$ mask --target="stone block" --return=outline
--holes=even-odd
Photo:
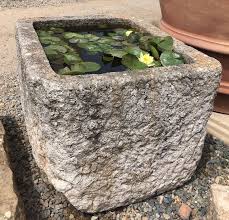
[[[213,101],[219,84],[221,72],[221,66],[219,62],[188,46],[175,39],[175,51],[182,54],[186,60],[186,64],[178,66],[151,68],[141,71],[128,71],[96,75],[68,76],[61,76],[55,73],[50,66],[33,26],[54,25],[63,25],[71,27],[88,27],[100,24],[106,24],[131,27],[159,36],[167,35],[154,26],[137,19],[130,19],[123,17],[117,18],[105,16],[91,16],[89,17],[68,17],[22,20],[17,23],[17,39],[20,83],[22,95],[22,100],[27,129],[35,160],[40,168],[45,171],[50,181],[58,191],[62,192],[71,203],[78,209],[82,211],[92,213],[106,210],[143,200],[156,194],[178,187],[190,179],[201,157],[206,131],[206,125],[213,108]]]

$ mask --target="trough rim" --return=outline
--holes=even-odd
[[[169,35],[155,26],[140,19],[123,16],[92,15],[88,16],[72,16],[50,17],[41,17],[18,20],[16,24],[16,34],[17,46],[19,58],[19,62],[23,63],[24,71],[34,79],[47,80],[54,85],[60,83],[69,88],[74,87],[79,83],[85,83],[86,80],[88,84],[96,81],[101,82],[113,80],[119,80],[120,78],[130,80],[138,80],[144,78],[155,79],[163,77],[169,78],[168,71],[172,78],[175,75],[180,77],[185,76],[191,77],[196,75],[203,74],[203,75],[208,74],[211,79],[209,72],[214,73],[222,72],[222,67],[219,61],[210,57],[174,38],[174,51],[183,55],[187,63],[185,64],[173,66],[149,68],[142,70],[128,70],[120,72],[109,72],[101,74],[69,75],[59,75],[52,69],[37,35],[34,25],[35,23],[44,22],[61,22],[94,21],[107,20],[105,21],[114,20],[121,21],[133,27],[134,26],[145,32],[158,36],[167,36]]]

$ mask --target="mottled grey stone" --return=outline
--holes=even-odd
[[[166,35],[154,26],[146,26],[143,21],[121,18],[101,17],[95,16],[93,17],[74,17],[48,18],[33,20],[22,20],[17,23],[17,39],[19,64],[19,76],[21,88],[23,106],[28,134],[33,150],[33,154],[38,165],[46,173],[49,180],[57,190],[63,193],[66,197],[77,209],[92,213],[106,210],[136,202],[181,185],[191,177],[201,156],[206,132],[206,124],[213,108],[213,102],[220,79],[221,67],[219,62],[178,41],[175,41],[175,51],[182,54],[186,60],[187,64],[178,66],[151,68],[141,71],[127,71],[119,73],[109,73],[97,75],[69,76],[59,76],[51,68],[36,34],[33,25],[37,26],[49,24],[62,24],[70,26],[94,25],[101,23],[128,25],[160,36]]]

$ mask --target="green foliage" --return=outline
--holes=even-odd
[[[137,70],[146,69],[148,66],[145,64],[139,61],[137,57],[133,55],[129,54],[127,55],[125,55],[122,59],[122,64],[132,70]]]
[[[123,28],[114,29],[103,35],[96,35],[95,32],[87,33],[89,32],[65,32],[64,28],[60,27],[51,27],[36,31],[48,58],[53,63],[64,66],[57,71],[61,75],[75,75],[98,71],[102,68],[98,63],[92,62],[86,62],[81,58],[82,52],[86,50],[89,55],[101,55],[101,61],[114,65],[117,61],[126,67],[131,70],[139,70],[148,68],[184,64],[184,58],[179,54],[173,52],[173,38],[169,36],[166,37],[154,36],[142,33],[135,30],[130,30]],[[106,30],[107,26],[100,25],[99,28]]]
[[[166,51],[162,53],[160,57],[161,62],[163,66],[168,66],[175,65],[184,64],[184,61],[180,54],[175,53],[171,51]]]

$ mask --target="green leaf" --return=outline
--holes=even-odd
[[[88,43],[88,39],[79,39],[79,43]]]
[[[150,38],[149,41],[149,42],[155,46],[157,46],[163,39],[163,38],[158,36],[154,36]]]
[[[77,62],[81,62],[82,60],[78,54],[64,54],[64,62],[69,65],[75,64]]]
[[[115,47],[119,47],[123,46],[122,42],[119,41],[115,41],[110,44]]]
[[[102,61],[109,62],[113,61],[114,57],[112,56],[110,56],[104,55],[102,59],[104,60]]]
[[[137,57],[133,55],[128,54],[128,55],[123,56],[122,61],[121,61],[123,65],[132,70],[139,70],[148,68],[149,67],[145,64],[139,61]]]
[[[139,57],[141,53],[144,53],[142,54],[147,53],[141,49],[137,46],[129,46],[126,50],[127,53],[135,56]]]
[[[166,51],[162,53],[160,57],[160,60],[163,66],[168,66],[175,65],[184,64],[184,60],[181,56],[181,55],[178,54],[171,51]]]
[[[49,29],[55,33],[59,34],[64,32],[64,29],[59,27],[52,27]]]
[[[38,32],[37,30],[37,35],[40,37],[50,37],[50,34],[48,33],[46,32],[48,31],[40,30]]]
[[[160,61],[155,61],[153,62],[154,66],[155,67],[161,67],[162,65]]]
[[[128,53],[124,50],[120,49],[112,49],[104,52],[107,54],[109,54],[115,57],[121,58]]]
[[[140,34],[135,32],[131,33],[127,38],[127,42],[132,43],[137,43],[138,42],[140,38]]]
[[[63,68],[58,71],[58,74],[63,75],[70,75],[68,74],[72,71],[67,67]]]
[[[102,49],[96,44],[90,43],[92,44],[87,44],[87,45],[86,49],[91,52],[102,52]]]
[[[89,41],[96,41],[101,38],[97,36],[92,34],[85,34],[84,37],[86,39]]]
[[[79,72],[80,73],[93,72],[98,71],[101,67],[100,65],[94,62],[82,62],[77,64],[76,64],[71,67],[71,71]]]
[[[65,33],[64,34],[64,38],[67,39],[75,38],[79,38],[80,39],[85,37],[81,34],[71,32],[67,32]]]
[[[109,44],[113,42],[114,41],[110,38],[108,38],[102,37],[104,38],[100,38],[98,41],[98,43],[103,44]]]
[[[44,48],[45,53],[48,58],[48,59],[52,60],[60,58],[61,56],[57,51],[50,49]]]
[[[123,41],[124,39],[124,37],[119,35],[115,35],[117,36],[114,36],[111,38],[117,41]]]
[[[78,45],[77,43],[78,47],[85,49],[87,48],[88,44],[86,43],[78,43]]]
[[[75,44],[79,42],[79,39],[75,38],[71,38],[70,40],[69,38],[69,43]]]
[[[66,53],[67,51],[66,47],[59,45],[50,45],[44,48],[46,48],[46,49],[51,50],[58,51],[56,52],[62,53]]]
[[[160,49],[162,51],[172,51],[173,49],[173,38],[169,36],[165,37],[159,44],[158,42],[158,49]]]
[[[127,29],[119,28],[118,28],[114,30],[118,35],[123,35],[127,32],[125,31],[129,31]]]
[[[44,37],[40,37],[39,39],[42,44],[55,44],[61,41],[61,39],[57,37],[50,36],[46,36]]]
[[[157,59],[161,58],[160,57],[160,56],[157,50],[154,46],[150,46],[150,49],[153,57]]]

